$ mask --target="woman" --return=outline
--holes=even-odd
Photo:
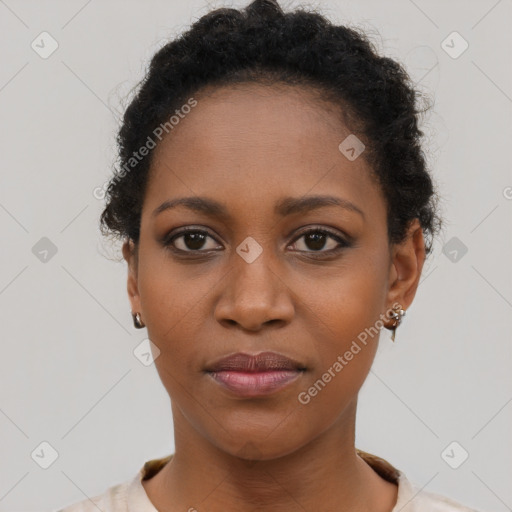
[[[447,498],[418,490],[403,473],[381,458],[355,449],[355,422],[358,393],[372,366],[382,326],[394,333],[415,296],[425,260],[441,225],[433,185],[421,151],[416,93],[404,69],[395,61],[378,55],[364,35],[343,26],[335,26],[319,14],[300,10],[285,14],[274,0],[256,0],[244,10],[218,9],[201,18],[187,32],[158,51],[136,96],[128,107],[119,134],[120,166],[107,190],[108,203],[101,217],[103,231],[121,236],[128,269],[128,291],[135,327],[147,328],[158,373],[171,399],[176,452],[169,456],[147,462],[134,478],[63,511],[273,511],[467,511],[471,510]]]

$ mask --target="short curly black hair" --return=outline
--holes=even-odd
[[[143,200],[150,170],[155,128],[168,122],[170,116],[201,89],[245,82],[278,83],[307,86],[322,92],[322,98],[342,107],[343,122],[368,146],[363,155],[371,165],[372,173],[382,187],[387,203],[388,238],[390,243],[401,243],[405,238],[410,221],[418,218],[424,234],[427,256],[432,250],[432,242],[442,223],[436,208],[438,199],[421,144],[423,133],[419,128],[418,92],[404,68],[393,59],[379,55],[364,32],[344,26],[336,26],[319,13],[299,9],[285,14],[276,0],[256,0],[243,9],[220,8],[210,12],[195,22],[190,29],[158,50],[151,60],[148,72],[140,83],[136,95],[127,108],[117,138],[119,149],[119,165],[106,190],[107,203],[100,220],[100,231],[138,244]],[[143,147],[150,147],[147,158],[133,157]]]

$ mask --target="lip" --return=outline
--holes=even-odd
[[[212,372],[225,371],[254,372],[260,372],[278,370],[287,370],[291,371],[298,370],[304,370],[306,366],[293,359],[276,352],[266,351],[254,355],[240,352],[232,354],[217,360],[207,367],[205,371]]]
[[[295,360],[275,352],[262,352],[255,355],[244,353],[236,353],[218,360],[209,366],[206,371],[213,379],[217,383],[234,393],[243,397],[253,397],[269,395],[283,389],[301,376],[305,369],[304,365]]]

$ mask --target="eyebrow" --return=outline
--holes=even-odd
[[[364,212],[353,203],[345,199],[339,197],[327,195],[314,195],[297,198],[287,197],[282,199],[275,205],[275,213],[283,217],[286,216],[299,213],[306,213],[321,208],[331,206],[337,206],[350,211],[356,212],[365,218]],[[165,201],[153,211],[152,216],[153,218],[165,211],[181,206],[197,212],[216,217],[229,219],[231,217],[223,204],[215,200],[205,197],[199,197],[183,197]]]

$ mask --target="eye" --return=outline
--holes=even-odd
[[[195,227],[187,227],[177,232],[169,234],[162,241],[162,245],[176,253],[206,253],[213,251],[222,250],[223,246],[206,230]],[[298,252],[308,253],[314,257],[316,252],[320,255],[325,255],[334,254],[345,248],[350,246],[350,242],[347,241],[338,234],[325,228],[315,228],[302,232],[289,247]]]
[[[222,247],[217,242],[207,231],[191,227],[182,230],[169,236],[164,239],[163,244],[173,250],[180,252],[207,252],[213,250],[217,250]]]
[[[295,246],[294,250],[301,252],[310,252],[331,253],[337,252],[341,249],[349,246],[350,244],[339,235],[324,228],[314,228],[304,232],[297,238],[295,240],[291,247]],[[326,248],[328,250],[322,250]],[[303,239],[300,243],[299,241]]]

